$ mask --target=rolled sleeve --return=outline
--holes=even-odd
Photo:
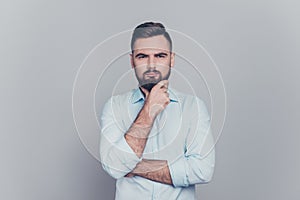
[[[197,108],[193,108],[192,110],[198,109],[198,113],[195,115],[190,115],[192,120],[190,122],[189,129],[188,133],[186,137],[185,152],[177,160],[173,162],[168,164],[172,180],[175,187],[186,187],[190,185],[196,184],[207,183],[211,180],[213,175],[215,162],[215,151],[214,147],[215,143],[210,129],[210,120],[205,104],[200,99],[196,98],[193,105],[196,103]]]
[[[100,148],[100,156],[102,165],[104,170],[114,178],[118,179],[124,176],[135,168],[136,164],[142,160],[138,157],[125,140],[124,135],[126,132],[126,130],[121,128],[118,117],[113,114],[113,107],[118,105],[114,103],[112,98],[105,105],[102,113],[101,120],[101,125]]]
[[[179,158],[179,159],[172,163],[168,163],[170,173],[174,187],[187,187],[194,184],[199,184],[208,183],[212,178],[213,173],[214,169],[214,162],[215,160],[214,155],[214,151],[211,151],[205,158],[201,158],[199,155],[195,154],[187,156],[183,156]]]
[[[125,138],[123,137],[121,137],[119,141],[116,144],[121,151],[116,153],[125,153],[125,155],[121,155],[122,163],[126,166],[128,170],[132,171],[133,168],[135,168],[136,164],[142,160],[142,158],[139,158],[136,154],[128,144]]]
[[[176,162],[172,163],[168,162],[169,169],[173,184],[176,187],[186,187],[189,185],[188,180],[187,174],[186,171],[187,167],[186,166],[185,167],[186,163],[183,157],[179,159]]]

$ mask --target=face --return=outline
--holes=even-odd
[[[149,91],[151,91],[152,87],[160,81],[168,79],[170,75],[171,69],[174,65],[174,53],[170,52],[170,45],[167,39],[162,35],[158,35],[160,36],[155,36],[147,38],[140,38],[135,41],[134,46],[134,50],[131,55],[131,64],[135,71],[136,76],[139,83],[139,85],[143,87]]]

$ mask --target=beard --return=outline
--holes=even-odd
[[[169,77],[171,72],[171,67],[169,67],[169,70],[167,74],[163,77],[160,71],[159,71],[155,69],[150,69],[144,72],[142,78],[137,77],[139,83],[139,87],[140,86],[144,88],[150,92],[151,92],[152,88],[159,82],[163,80],[168,80]],[[157,78],[153,77],[147,77],[146,74],[151,72],[154,73],[158,74],[158,76]]]

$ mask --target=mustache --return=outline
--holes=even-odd
[[[161,72],[155,69],[153,70],[154,69],[150,69],[146,71],[143,73],[145,74],[152,72],[159,73]]]

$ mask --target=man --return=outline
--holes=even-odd
[[[116,199],[126,200],[145,199],[178,199],[191,200],[195,199],[195,184],[209,182],[213,174],[215,158],[213,138],[210,129],[210,118],[204,103],[197,97],[181,93],[168,87],[168,81],[174,62],[175,55],[172,51],[172,41],[164,26],[160,23],[147,22],[136,27],[132,36],[131,46],[132,52],[129,57],[140,87],[125,94],[114,96],[105,104],[101,118],[101,132],[100,153],[102,165],[105,171],[117,180],[116,185]]]

